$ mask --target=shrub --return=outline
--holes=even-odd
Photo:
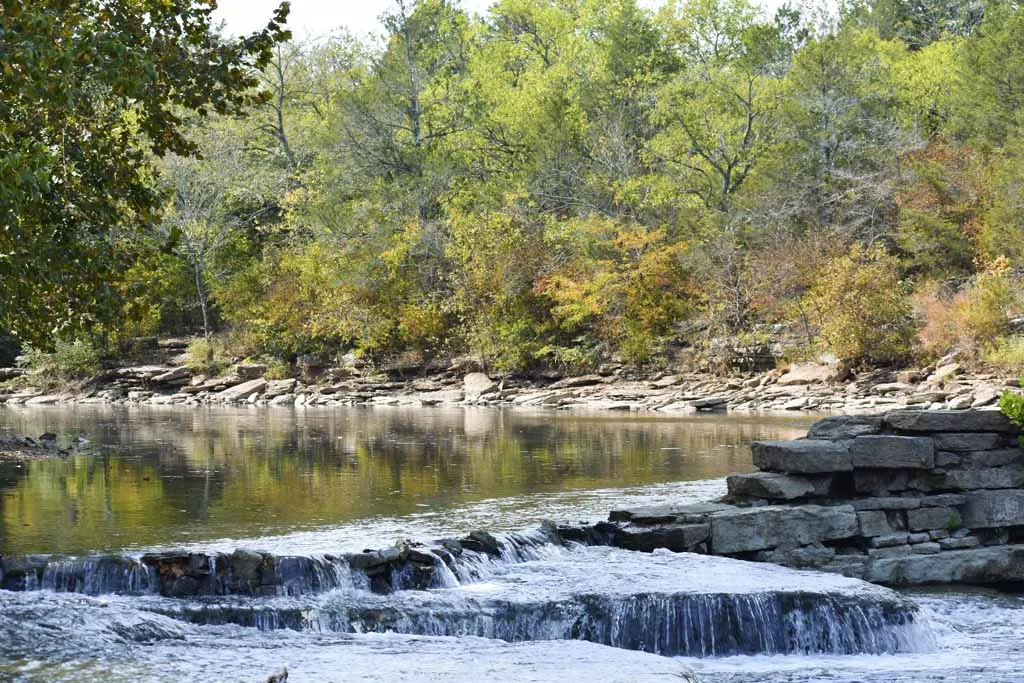
[[[999,402],[999,407],[1003,414],[1013,423],[1024,428],[1024,396],[1010,391],[1005,391],[1001,396]],[[1024,446],[1024,436],[1019,439]],[[1020,384],[1024,385],[1024,379],[1022,379]]]
[[[976,276],[973,286],[958,298],[958,315],[964,339],[978,348],[991,343],[998,337],[1006,334],[1009,330],[1010,313],[1017,304],[1017,296],[1011,283],[1009,262],[1003,257],[998,257]]]
[[[200,337],[190,342],[186,350],[187,361],[186,365],[195,372],[200,373],[215,374],[219,372],[224,365],[223,355],[219,346],[215,341]]]
[[[843,360],[858,364],[883,364],[900,360],[910,355],[915,330],[911,302],[899,277],[899,261],[879,247],[863,248],[856,244],[848,253],[829,262],[818,274],[806,300],[807,309],[815,312],[818,323],[819,343]]]
[[[282,380],[291,378],[294,375],[293,368],[289,363],[279,358],[274,357],[266,360],[267,370],[264,376],[266,380]]]
[[[1012,336],[999,338],[990,346],[986,350],[983,357],[985,361],[1004,370],[1024,374],[1024,336]]]
[[[924,355],[929,358],[937,358],[949,352],[959,341],[961,333],[957,315],[957,303],[953,297],[945,294],[937,283],[926,283],[919,288],[912,297],[915,314],[919,322],[918,337]]]
[[[49,352],[30,345],[26,345],[20,358],[22,363],[42,379],[50,381],[68,381],[84,379],[95,374],[101,367],[101,355],[88,341],[77,339],[72,341],[60,340],[55,342],[53,351]]]

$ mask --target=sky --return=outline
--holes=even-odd
[[[291,0],[291,12],[288,24],[297,40],[324,36],[341,27],[346,27],[358,35],[381,32],[377,18],[391,6],[393,0]],[[217,16],[226,22],[228,33],[238,35],[257,30],[263,26],[281,0],[218,0]],[[461,6],[471,12],[483,13],[495,0],[462,0]],[[642,4],[650,6],[657,4],[658,0],[642,0]]]
[[[313,38],[325,35],[340,27],[346,27],[358,34],[375,33],[381,31],[377,18],[392,5],[392,0],[291,0],[291,12],[288,24],[296,39]],[[226,22],[228,33],[241,34],[261,28],[271,16],[280,0],[218,0],[217,16]],[[462,7],[472,12],[483,12],[493,0],[462,0]]]

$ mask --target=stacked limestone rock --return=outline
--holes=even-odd
[[[614,532],[616,545],[647,550],[653,546],[712,553],[799,567],[813,567],[888,584],[957,583],[1024,585],[1024,544],[1024,505],[1024,452],[1019,441],[1021,430],[996,411],[898,411],[878,417],[836,416],[814,424],[805,440],[754,443],[753,458],[760,472],[729,476],[727,505],[696,506],[656,511],[622,511],[613,514],[612,521],[627,523]]]

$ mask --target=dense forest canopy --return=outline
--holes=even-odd
[[[883,364],[960,349],[978,358],[1021,369],[1024,345],[1013,328],[1024,256],[1024,8],[1007,1],[873,0],[821,7],[786,5],[771,14],[748,0],[669,0],[653,11],[632,0],[498,0],[484,16],[470,16],[451,0],[397,0],[382,18],[385,35],[373,42],[342,33],[305,44],[283,40],[284,7],[264,32],[239,41],[223,40],[210,24],[209,3],[190,1],[3,2],[0,18],[0,241],[0,324],[35,344],[81,339],[111,352],[136,335],[200,333],[231,355],[277,357],[353,351],[374,358],[474,355],[496,369],[588,368],[611,358],[638,363],[663,360],[682,349],[717,353],[785,337],[794,355],[827,353],[856,364]]]

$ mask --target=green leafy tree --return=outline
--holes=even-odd
[[[235,112],[264,99],[255,89],[255,70],[269,62],[275,43],[286,38],[287,3],[282,4],[264,30],[237,40],[222,40],[211,26],[214,3],[200,0],[38,0],[4,0],[0,6],[0,178],[0,318],[0,325],[31,341],[87,327],[120,308],[113,304],[112,273],[123,267],[128,251],[115,248],[113,232],[156,221],[164,200],[152,181],[151,158],[171,152],[187,155],[196,149],[183,133],[183,113]]]

